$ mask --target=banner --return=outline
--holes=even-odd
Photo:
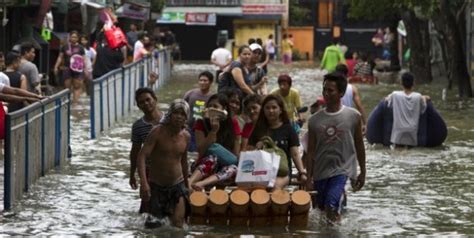
[[[150,8],[148,7],[144,7],[137,5],[128,3],[124,3],[123,6],[123,11],[121,15],[123,17],[132,18],[130,19],[146,20],[149,18],[149,14]]]
[[[188,25],[202,25],[215,26],[216,24],[216,14],[214,13],[186,13],[185,20],[185,24]]]
[[[285,4],[245,4],[243,5],[242,6],[242,13],[245,15],[281,15],[286,13],[286,8],[287,8]]]
[[[181,12],[166,12],[162,13],[160,18],[157,21],[157,23],[172,24],[184,24],[185,22],[185,13]]]

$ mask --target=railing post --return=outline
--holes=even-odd
[[[45,107],[43,104],[41,107],[41,114],[42,112],[41,121],[41,176],[44,176],[45,174]]]
[[[25,158],[24,156],[25,162],[25,168],[24,173],[25,178],[24,191],[27,192],[28,190],[29,185],[28,181],[29,177],[29,127],[29,118],[28,114],[29,113],[25,114],[25,124],[26,122],[25,129]]]
[[[107,84],[105,88],[106,90],[107,103],[106,108],[107,106],[107,123],[108,125],[107,129],[110,129],[112,125],[111,124],[110,106],[110,92],[109,88],[110,81],[110,77],[109,77],[105,80]]]
[[[91,139],[96,139],[96,133],[95,116],[95,112],[96,108],[95,101],[95,87],[93,83],[92,84],[92,88],[90,104],[90,113],[91,131]]]
[[[71,125],[71,119],[70,121],[71,115],[71,109],[70,105],[71,101],[71,95],[72,94],[68,93],[67,98],[68,102],[67,100],[67,113],[68,117],[67,124],[67,142],[68,148],[67,155],[68,159],[71,159],[72,157],[72,150],[70,146],[71,144],[71,135],[70,131]]]
[[[104,117],[103,98],[103,81],[101,81],[99,85],[100,103],[100,132],[104,131],[104,123],[103,121]]]
[[[122,95],[122,118],[125,117],[125,108],[126,110],[125,103],[125,70],[126,69],[122,68],[122,89],[121,87]]]
[[[4,205],[4,209],[8,211],[11,207],[12,203],[11,196],[12,198],[12,189],[11,185],[12,181],[13,180],[11,170],[12,160],[11,151],[12,153],[11,146],[12,146],[11,139],[11,132],[12,131],[7,128],[11,128],[11,117],[7,114],[5,117],[5,130],[4,153]]]
[[[60,99],[56,99],[55,102],[55,149],[55,167],[59,166],[60,165],[61,147],[61,103]]]
[[[114,91],[114,109],[115,107],[114,114],[115,114],[114,117],[116,123],[118,120],[118,115],[117,111],[118,113],[117,97],[117,90],[116,75],[114,75],[114,79],[113,83],[114,83],[113,87]]]

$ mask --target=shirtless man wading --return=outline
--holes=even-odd
[[[152,216],[148,216],[145,226],[149,228],[157,227],[161,225],[160,219],[169,217],[173,225],[177,227],[182,227],[185,221],[185,216],[188,194],[187,190],[188,186],[187,182],[188,172],[187,149],[190,142],[190,135],[184,127],[190,111],[187,103],[181,99],[177,99],[170,104],[169,110],[159,124],[150,133],[145,141],[145,143],[138,156],[138,162],[140,181],[140,195],[143,200],[150,201],[150,212]],[[145,172],[145,158],[150,158],[150,173],[148,182]]]

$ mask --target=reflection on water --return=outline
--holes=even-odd
[[[12,211],[5,213],[0,223],[0,233],[14,235],[117,235],[126,236],[151,234],[170,237],[188,235],[200,237],[231,235],[276,235],[289,234],[306,236],[323,235],[341,236],[354,235],[401,235],[424,234],[447,235],[474,234],[474,185],[474,130],[470,121],[474,111],[471,101],[459,103],[449,92],[446,101],[440,101],[443,84],[422,86],[416,90],[432,96],[434,103],[446,120],[449,127],[448,139],[443,147],[432,149],[392,150],[378,146],[367,145],[367,182],[362,191],[355,193],[348,189],[349,203],[341,226],[328,227],[317,211],[311,211],[310,224],[306,230],[286,227],[270,227],[254,228],[211,226],[188,226],[183,230],[167,227],[151,230],[143,229],[144,218],[137,214],[139,203],[138,192],[130,189],[128,181],[130,139],[131,123],[141,115],[137,111],[134,117],[120,123],[116,127],[97,140],[89,140],[89,103],[86,98],[72,111],[72,143],[73,157],[70,165],[41,179]],[[300,91],[305,104],[309,105],[321,92],[321,72],[310,65],[296,65],[292,68],[280,65],[270,68],[270,88],[276,87],[276,77],[279,72],[289,72],[294,80],[293,86]],[[166,103],[177,97],[181,97],[186,90],[196,85],[197,74],[204,69],[214,70],[210,65],[188,64],[175,66],[174,80],[157,93],[161,108],[165,109]],[[397,85],[360,85],[362,100],[369,113],[379,100],[393,90],[399,89]]]

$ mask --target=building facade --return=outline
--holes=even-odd
[[[167,0],[161,17],[157,22],[160,28],[169,29],[174,33],[181,49],[181,58],[185,60],[209,60],[211,53],[217,46],[217,38],[223,36],[228,39],[228,46],[234,53],[234,57],[237,48],[241,45],[247,44],[248,38],[260,38],[265,42],[269,34],[272,34],[278,38],[282,27],[287,25],[288,7],[287,0],[193,0],[189,1],[183,0]]]

